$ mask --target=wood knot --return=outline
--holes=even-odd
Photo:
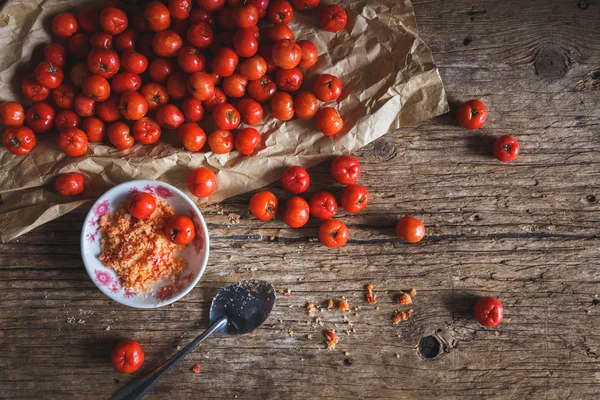
[[[463,41],[463,45],[465,46],[469,45],[472,41],[472,38],[469,36],[467,36]]]
[[[373,143],[372,149],[368,150],[367,149],[367,153],[379,160],[386,161],[390,160],[396,156],[396,151],[395,147],[393,143],[390,139],[386,137],[382,137]]]
[[[554,45],[543,47],[535,57],[534,64],[536,75],[540,76],[543,79],[549,81],[554,81],[563,77],[566,73],[568,69],[568,59],[562,50]]]
[[[437,357],[440,353],[442,347],[440,342],[438,338],[432,335],[421,338],[419,342],[418,349],[418,353],[425,359],[433,359]]]
[[[580,0],[577,5],[578,8],[582,10],[586,10],[589,6],[590,4],[588,0]]]
[[[587,195],[585,198],[586,202],[590,203],[594,203],[598,200],[597,199],[595,195]]]

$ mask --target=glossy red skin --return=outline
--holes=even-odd
[[[167,80],[166,86],[169,96],[173,99],[178,100],[182,100],[187,94],[188,96],[187,83],[190,76],[184,72],[178,71],[171,74]]]
[[[498,325],[502,322],[504,314],[504,309],[502,303],[497,299],[493,297],[483,297],[478,299],[474,307],[474,314],[475,318],[480,325],[487,327],[494,327]]]
[[[87,117],[94,116],[96,111],[95,112],[96,103],[94,100],[80,93],[75,96],[74,101],[74,111],[81,117]]]
[[[342,155],[335,158],[332,162],[330,170],[331,175],[335,181],[343,185],[347,185],[355,183],[359,179],[361,171],[361,167],[359,161],[355,157],[348,155]]]
[[[210,148],[213,153],[218,154],[224,154],[229,153],[233,149],[234,143],[234,139],[233,135],[231,131],[217,129],[209,134],[207,141]]]
[[[277,90],[276,84],[271,80],[269,76],[266,75],[259,79],[249,82],[247,88],[247,92],[249,96],[260,103],[263,103],[270,100],[273,97]]]
[[[109,141],[119,150],[123,151],[128,149],[133,146],[135,141],[133,136],[131,134],[129,126],[123,122],[117,121],[109,126],[107,132]]]
[[[52,24],[52,32],[54,36],[60,39],[67,39],[74,34],[78,32],[79,28],[76,17],[73,13],[65,12],[58,15],[54,17]]]
[[[422,221],[416,218],[409,216],[403,216],[398,222],[396,226],[396,235],[400,238],[404,240],[409,243],[416,243],[420,241],[424,238],[425,234],[425,227]]]
[[[162,31],[168,29],[171,23],[171,16],[168,7],[160,2],[156,1],[150,1],[146,6],[144,10],[144,17],[146,22],[145,24],[150,31],[157,32]]]
[[[246,98],[242,98],[238,103],[237,108],[240,114],[242,122],[248,125],[254,125],[258,123],[262,119],[263,113],[263,109],[261,105],[256,101],[252,99]]]
[[[29,128],[30,128],[37,134],[46,132],[53,128],[54,124],[55,111],[49,104],[45,103],[35,103],[28,109],[25,115],[25,122]]]
[[[231,76],[224,78],[222,85],[223,90],[225,94],[229,97],[234,98],[239,98],[243,97],[246,91],[248,80],[235,71]]]
[[[233,8],[233,19],[235,23],[238,28],[249,28],[256,25],[259,19],[259,10],[253,3],[247,3],[244,5]]]
[[[106,32],[112,35],[117,35],[121,33],[127,29],[128,25],[128,19],[126,13],[122,10],[118,8],[114,7],[107,7],[100,12],[100,16],[99,20],[101,29]]]
[[[85,80],[82,84],[82,91],[84,95],[95,101],[101,102],[106,100],[110,97],[111,89],[109,82],[103,77],[98,75],[92,75]]]
[[[90,49],[90,43],[88,35],[84,33],[79,32],[69,38],[67,42],[67,47],[68,53],[70,57],[78,60],[85,59],[89,53]]]
[[[293,68],[291,69],[281,69],[276,72],[275,79],[276,84],[279,89],[284,91],[291,92],[298,90],[301,86],[303,82],[303,75],[299,68]]]
[[[338,99],[341,94],[342,90],[342,84],[339,78],[335,76],[328,74],[320,74],[315,80],[313,86],[312,91],[318,99],[324,102],[329,102]]]
[[[64,78],[64,74],[61,68],[50,63],[46,61],[44,61],[37,66],[34,74],[36,79],[39,83],[47,88],[52,89],[56,88],[62,84]]]
[[[38,83],[33,73],[25,76],[22,82],[21,89],[25,97],[30,100],[34,102],[43,101],[47,99],[50,95],[50,89],[46,88]]]
[[[275,64],[273,60],[272,53],[272,46],[264,45],[263,45],[259,47],[259,51],[258,54],[264,58],[267,64],[267,73],[271,73],[277,70],[278,67]]]
[[[293,119],[294,114],[294,107],[293,100],[292,96],[288,93],[284,92],[276,92],[271,99],[271,112],[274,118],[285,121]]]
[[[303,10],[305,11],[310,10],[315,8],[319,5],[320,1],[321,0],[292,0],[292,5],[298,10]]]
[[[199,48],[206,48],[210,47],[214,40],[214,35],[213,31],[211,27],[208,23],[204,22],[200,22],[198,23],[194,23],[190,25],[187,31],[186,37],[192,46]]]
[[[202,101],[210,99],[215,89],[214,85],[213,80],[210,75],[203,72],[198,72],[193,74],[188,78],[187,83],[187,88],[193,97],[198,100]]]
[[[249,0],[249,4],[250,3],[254,4],[257,8],[259,13],[259,19],[261,19],[265,17],[270,1],[271,0]]]
[[[77,157],[82,155],[86,153],[88,146],[88,141],[87,137],[84,132],[79,129],[75,128],[71,128],[60,133],[58,137],[58,145],[59,149],[69,156],[73,157]]]
[[[204,10],[208,12],[214,12],[218,10],[222,9],[225,3],[225,0],[195,0],[196,5],[197,5]]]
[[[65,196],[74,196],[82,193],[84,189],[85,184],[85,180],[83,175],[79,173],[69,173],[65,174],[62,174],[58,176],[55,182],[55,189],[60,195]]]
[[[3,134],[3,142],[9,152],[18,156],[22,156],[30,152],[36,146],[36,137],[34,132],[30,128],[21,126],[19,127],[11,127],[5,130]]]
[[[151,194],[144,192],[136,192],[131,195],[128,201],[128,212],[135,218],[139,220],[143,220],[149,218],[156,209],[156,198]]]
[[[313,118],[317,113],[319,111],[317,98],[310,92],[305,91],[297,94],[294,99],[294,108],[295,116],[300,119],[305,120],[309,120]]]
[[[156,116],[156,119],[160,126],[163,128],[174,130],[184,123],[184,116],[180,109],[176,106],[171,104],[166,104],[158,108]]]
[[[145,116],[148,111],[148,104],[146,100],[143,95],[138,92],[134,91],[128,91],[122,95],[119,103],[119,107],[122,115],[125,119],[134,121],[139,119]]]
[[[164,104],[167,104],[169,100],[169,95],[165,87],[157,83],[149,82],[143,86],[140,90],[140,94],[145,98],[148,104],[148,111],[154,111]]]
[[[277,197],[271,192],[267,191],[262,191],[257,193],[250,199],[249,208],[253,215],[260,220],[265,221],[274,219],[276,215],[278,210],[278,206],[279,202]]]
[[[122,53],[128,50],[135,50],[136,44],[140,37],[139,33],[133,28],[127,28],[124,32],[114,37],[113,44],[116,51]]]
[[[312,196],[309,203],[310,207],[310,214],[314,217],[318,218],[322,220],[327,220],[333,218],[338,210],[338,205],[335,196],[329,192],[321,191],[323,192],[318,192],[313,195]]]
[[[248,28],[241,28],[236,31],[234,38],[234,47],[237,54],[241,57],[248,58],[254,56],[258,52],[259,44],[252,30]]]
[[[100,75],[107,79],[108,79],[115,75],[120,70],[120,59],[118,55],[114,50],[98,49],[93,49],[88,56],[87,67],[92,74]]]
[[[224,130],[232,130],[238,127],[240,123],[241,118],[239,113],[233,105],[226,103],[215,106],[212,116],[213,121],[218,128]]]
[[[123,69],[132,73],[137,74],[141,74],[147,70],[148,64],[148,60],[146,56],[133,50],[125,50],[121,56],[121,64]]]
[[[192,97],[186,97],[182,102],[181,107],[184,115],[187,121],[193,122],[197,122],[201,121],[204,117],[204,108],[201,101],[196,99]]]
[[[274,63],[279,67],[285,69],[291,69],[297,67],[301,60],[302,56],[302,50],[298,44],[292,40],[286,39],[279,41],[275,43],[272,49],[272,58]]]
[[[344,9],[337,5],[327,5],[323,7],[319,16],[319,24],[321,28],[329,32],[336,32],[342,29],[346,26],[347,20],[347,15]]]
[[[168,0],[168,9],[170,13],[171,17],[180,20],[184,20],[188,19],[190,15],[190,11],[192,10],[193,0]]]
[[[495,158],[503,162],[509,162],[517,158],[520,151],[520,146],[516,138],[512,136],[503,136],[496,139],[493,144],[492,150]]]
[[[8,101],[0,104],[0,124],[7,127],[15,127],[22,126],[25,122],[25,110],[21,104],[13,101]]]
[[[74,98],[76,94],[76,90],[74,86],[67,82],[63,82],[59,87],[51,91],[51,96],[54,103],[58,108],[65,109],[73,109]]]
[[[305,192],[309,188],[310,184],[310,177],[307,171],[303,168],[299,166],[293,166],[286,169],[282,175],[280,180],[284,189],[290,192],[295,194],[299,194]]]
[[[254,80],[259,79],[265,75],[267,70],[267,64],[265,60],[262,56],[256,55],[254,57],[244,60],[239,64],[240,74],[249,80]]]
[[[165,82],[169,75],[174,71],[175,65],[173,61],[169,59],[163,58],[157,58],[150,63],[148,71],[151,79],[155,82],[160,83]]]
[[[198,24],[202,22],[208,24],[211,28],[215,28],[215,19],[214,14],[208,12],[200,8],[192,8],[188,21],[191,24]]]
[[[194,47],[190,46],[184,46],[178,54],[177,58],[179,67],[185,72],[189,74],[194,74],[192,73],[203,71],[205,67],[206,61],[205,57],[199,50]]]
[[[267,15],[268,20],[274,24],[283,24],[287,25],[292,21],[294,12],[292,6],[289,2],[282,0],[277,0],[273,2],[268,6],[266,17]]]
[[[481,128],[484,124],[486,120],[487,116],[487,110],[485,106],[481,101],[477,100],[470,100],[460,105],[457,111],[457,118],[458,122],[463,128],[471,130],[475,130]]]
[[[158,123],[154,120],[148,117],[144,117],[134,122],[131,130],[135,141],[145,145],[152,144],[156,142],[160,139],[162,131]]]
[[[96,49],[113,50],[113,36],[105,32],[94,32],[90,37],[90,43],[91,49]]]
[[[237,27],[233,18],[233,9],[226,7],[218,11],[217,16],[217,28],[220,28],[222,30],[226,30],[231,31],[236,29]]]
[[[183,46],[183,42],[181,37],[173,30],[165,30],[156,33],[153,38],[152,43],[152,48],[158,57],[175,57]]]
[[[131,25],[137,32],[141,33],[145,33],[149,32],[145,18],[143,14],[143,12],[137,12],[132,15],[132,20]]]
[[[121,118],[121,114],[119,108],[120,95],[114,94],[107,100],[96,104],[96,116],[106,123],[110,123],[116,121]]]
[[[111,352],[111,361],[115,370],[122,373],[132,373],[139,369],[143,363],[144,359],[144,354],[138,343],[132,340],[121,341]]]
[[[234,140],[234,145],[237,150],[241,153],[245,155],[251,155],[255,151],[256,147],[260,144],[261,140],[261,135],[256,129],[252,128],[245,128],[236,133]]]
[[[66,65],[67,59],[67,49],[62,45],[58,43],[51,43],[45,47],[44,52],[44,56],[46,60],[55,65],[62,68]]]
[[[303,226],[308,222],[310,214],[310,208],[308,203],[302,198],[298,196],[294,196],[288,199],[283,210],[282,217],[283,221],[289,226],[293,228],[299,228]]]
[[[195,229],[193,223],[189,217],[183,216],[176,216],[171,218],[165,227],[164,230],[165,235],[173,242],[184,246],[190,243],[194,239],[195,235]]]
[[[227,102],[227,98],[223,91],[219,88],[215,88],[213,94],[209,100],[203,102],[203,105],[205,109],[208,113],[212,113],[216,107],[217,105],[226,103]]]
[[[80,30],[88,34],[94,33],[100,29],[99,20],[99,11],[97,7],[93,6],[84,6],[78,13],[76,17]]]
[[[361,185],[357,184],[350,184],[345,187],[342,192],[341,199],[341,204],[343,208],[347,211],[351,213],[358,213],[367,206],[370,196],[370,195],[367,189]]]
[[[190,171],[187,180],[188,188],[192,194],[198,197],[207,197],[211,195],[217,188],[217,179],[214,173],[210,170],[206,168],[197,168]]]
[[[182,143],[185,149],[189,151],[194,152],[201,150],[205,143],[207,138],[205,133],[203,129],[197,124],[193,122],[187,122],[180,126],[177,130],[177,137]]]
[[[55,117],[54,122],[55,128],[58,132],[62,132],[74,128],[78,128],[81,124],[81,119],[74,111],[70,110],[66,110],[58,113]]]
[[[230,76],[234,72],[239,60],[239,58],[236,52],[229,48],[221,48],[216,54],[211,63],[212,71],[223,77]]]
[[[127,71],[123,71],[113,76],[111,80],[111,85],[113,93],[120,95],[128,91],[137,91],[141,86],[142,82],[142,78],[138,75]]]
[[[319,228],[318,235],[320,242],[327,247],[332,248],[337,248],[345,245],[348,240],[349,236],[349,231],[346,225],[342,221],[335,219],[331,219],[322,223]]]
[[[72,67],[69,75],[72,83],[75,87],[80,88],[82,83],[85,79],[93,74],[88,68],[86,62],[80,62]]]
[[[274,25],[267,29],[266,36],[268,40],[274,43],[280,40],[287,39],[294,40],[294,35],[292,31],[288,25],[284,25],[278,24],[280,25]]]
[[[343,120],[339,114],[334,108],[330,107],[325,107],[320,109],[315,116],[315,124],[317,129],[321,131],[324,135],[329,136],[334,135],[341,131],[343,127]]]
[[[83,121],[81,129],[86,133],[89,142],[96,143],[102,142],[106,134],[106,128],[104,122],[100,119],[96,117],[88,117]]]
[[[313,66],[318,60],[318,50],[316,46],[311,41],[305,40],[301,40],[296,43],[301,47],[302,53],[301,60],[297,67],[303,69],[307,69]]]

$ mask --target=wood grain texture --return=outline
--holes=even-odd
[[[600,205],[600,2],[596,0],[502,1],[422,0],[414,2],[420,32],[432,49],[453,105],[476,96],[487,104],[490,116],[483,130],[472,133],[458,128],[452,114],[387,135],[358,154],[363,166],[361,181],[373,193],[370,205],[360,215],[339,214],[351,229],[351,243],[338,250],[326,250],[316,241],[316,223],[299,230],[286,229],[281,221],[261,223],[247,215],[249,194],[203,209],[211,234],[210,264],[198,287],[174,305],[151,311],[128,309],[106,298],[90,281],[81,263],[78,241],[85,210],[65,216],[0,247],[0,398],[106,399],[132,378],[113,372],[108,359],[111,348],[122,338],[138,339],[147,354],[142,374],[164,360],[205,328],[211,296],[226,283],[249,278],[268,279],[280,290],[291,289],[291,297],[279,295],[276,310],[260,330],[240,338],[213,337],[159,383],[148,399],[352,399],[356,398],[399,399],[572,399],[595,398],[600,390],[600,308],[599,227]],[[482,295],[497,295],[506,307],[505,321],[496,329],[481,329],[470,316],[475,297]],[[428,240],[407,246],[392,233],[396,220],[406,213],[422,218],[428,227]],[[522,154],[511,165],[500,164],[490,157],[491,139],[504,134],[514,134],[522,144]],[[343,296],[362,310],[345,314],[354,326],[348,326],[341,311],[322,311],[322,327],[307,316],[306,301],[323,302]],[[413,319],[393,326],[394,295],[413,286],[416,290]],[[443,349],[437,358],[425,360],[416,351],[422,337],[434,335]],[[331,188],[327,163],[311,170],[314,191]],[[335,327],[342,339],[335,350],[326,351],[321,331]],[[371,306],[364,301],[364,286],[373,282],[379,303]],[[226,215],[231,212],[241,214],[240,224],[231,224]],[[196,376],[190,368],[198,362],[203,370]],[[270,188],[285,197],[277,184]]]

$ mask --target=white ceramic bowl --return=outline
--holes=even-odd
[[[120,184],[104,193],[94,204],[86,217],[81,235],[81,251],[84,264],[91,279],[102,292],[115,301],[128,306],[138,308],[155,308],[171,304],[184,296],[196,285],[203,273],[207,264],[209,249],[209,238],[206,224],[198,208],[183,192],[172,186],[162,182],[150,180],[136,180]],[[177,277],[163,280],[151,286],[151,290],[137,292],[124,289],[119,279],[113,270],[104,266],[99,259],[100,251],[100,238],[101,234],[98,230],[98,220],[101,216],[118,208],[132,193],[138,191],[151,193],[173,207],[178,215],[185,215],[190,217],[195,225],[195,239],[183,249],[181,255],[187,262],[187,268]]]

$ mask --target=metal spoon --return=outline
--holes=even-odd
[[[145,376],[134,381],[126,386],[113,396],[110,400],[134,400],[143,398],[155,385],[159,379],[214,332],[218,332],[227,335],[238,335],[248,333],[259,327],[268,317],[275,303],[275,291],[273,286],[265,281],[252,280],[250,281],[241,281],[224,287],[217,293],[212,302],[210,310],[210,327],[193,341],[160,366]]]

